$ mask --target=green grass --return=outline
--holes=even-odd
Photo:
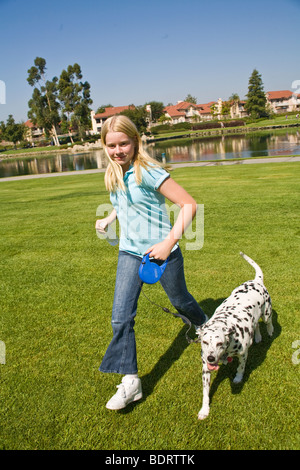
[[[12,148],[3,152],[0,153],[0,156],[4,156],[17,155],[19,154],[23,156],[24,155],[29,154],[29,155],[33,154],[44,153],[44,154],[48,152],[52,153],[59,152],[62,150],[61,146],[52,146],[50,145],[46,147],[40,147],[20,148],[15,148],[17,149]],[[70,149],[71,151],[71,146]]]
[[[287,120],[286,118],[286,114],[282,113],[284,114],[274,115],[269,118],[255,122],[252,123],[247,126],[252,127],[258,127],[282,125],[286,126],[291,125],[298,124],[299,126],[299,118],[296,117],[296,114],[288,114]]]
[[[142,296],[139,303],[136,330],[139,369],[144,391],[144,399],[120,412],[107,411],[104,404],[116,390],[120,377],[115,374],[101,374],[98,368],[111,336],[110,320],[117,256],[117,250],[96,237],[94,226],[97,206],[109,200],[104,187],[103,174],[65,176],[0,183],[1,229],[0,340],[6,344],[6,364],[0,364],[0,449],[105,449],[127,450],[276,449],[299,449],[299,381],[300,364],[292,364],[293,342],[300,339],[299,300],[299,163],[270,163],[262,164],[175,169],[171,176],[186,188],[205,208],[205,239],[203,248],[198,251],[185,251],[185,241],[181,240],[188,288],[210,317],[216,307],[238,284],[253,277],[254,271],[239,255],[240,249],[256,260],[264,270],[265,282],[273,300],[275,333],[269,340],[262,324],[263,342],[251,347],[244,382],[240,385],[231,384],[237,367],[235,361],[212,375],[211,413],[205,421],[196,420],[202,398],[200,344],[187,345],[184,334],[186,329],[180,320],[160,311]],[[145,286],[145,291],[155,302],[171,307],[160,285]]]

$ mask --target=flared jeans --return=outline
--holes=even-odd
[[[115,289],[112,313],[112,321],[113,337],[108,347],[101,364],[99,370],[103,372],[107,372],[123,374],[134,374],[138,373],[136,346],[134,327],[138,301],[142,285],[138,274],[141,258],[124,251],[119,251]],[[205,317],[204,313],[192,295],[188,292],[185,280],[183,257],[179,247],[172,252],[165,270],[159,282],[160,282],[174,308],[181,314],[185,315],[194,325],[200,325],[205,321]]]

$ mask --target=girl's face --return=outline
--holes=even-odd
[[[122,168],[124,174],[128,170],[135,153],[135,141],[124,133],[120,132],[109,131],[106,136],[106,147],[109,155],[112,160],[118,162]]]

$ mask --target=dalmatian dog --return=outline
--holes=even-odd
[[[226,364],[232,361],[232,356],[238,356],[239,362],[236,375],[233,382],[238,383],[242,381],[248,354],[249,347],[251,346],[254,336],[256,344],[262,340],[259,328],[259,323],[260,317],[266,323],[269,336],[273,334],[271,299],[268,292],[263,283],[263,274],[261,269],[253,260],[243,253],[240,253],[243,258],[254,267],[256,273],[255,279],[244,283],[235,289],[231,294],[216,310],[213,315],[204,325],[200,331],[199,336],[199,342],[201,339],[201,352],[203,367],[202,373],[203,391],[203,398],[202,407],[198,414],[198,419],[203,420],[209,415],[209,398],[210,380],[211,372],[219,369],[219,362]]]

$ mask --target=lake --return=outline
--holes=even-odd
[[[235,135],[211,136],[193,139],[184,139],[168,140],[149,144],[145,147],[151,156],[161,161],[162,159],[168,163],[197,161],[226,160],[240,158],[251,158],[259,156],[293,155],[300,155],[300,132],[294,129],[258,132]],[[105,168],[107,164],[103,149],[80,153],[59,153],[37,156],[32,156],[4,161],[0,162],[0,177],[50,173]]]

